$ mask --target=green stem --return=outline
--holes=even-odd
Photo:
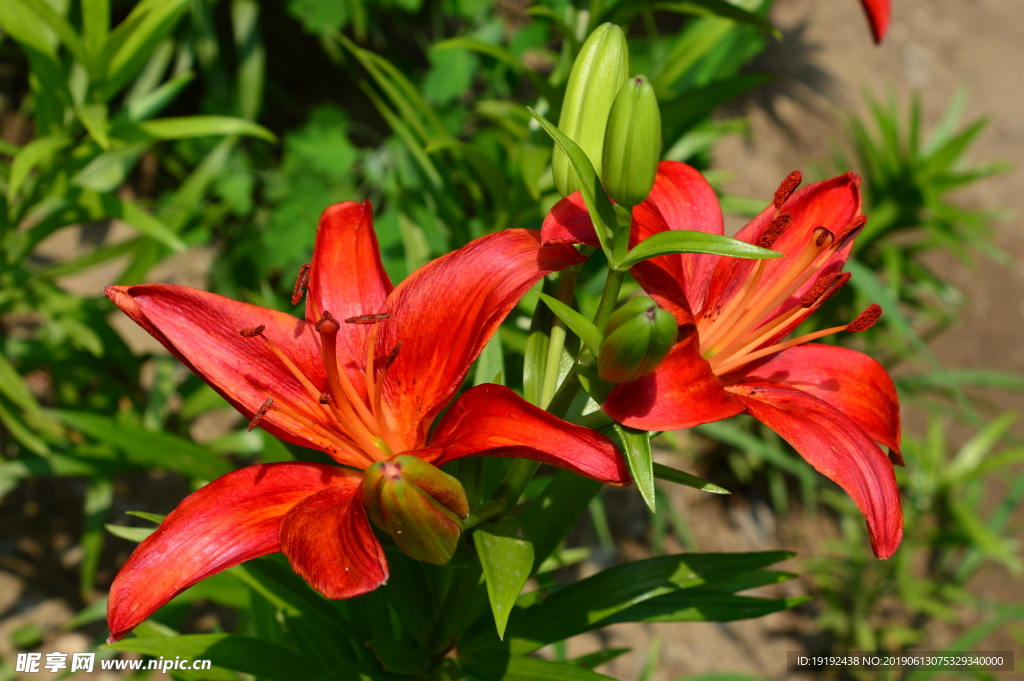
[[[464,488],[467,499],[471,505],[477,505],[481,503],[483,499],[483,487],[484,479],[483,460],[479,457],[469,457],[459,461],[458,474],[457,476]]]
[[[539,404],[540,408],[545,408],[551,400],[557,388],[560,367],[566,336],[566,326],[557,316],[552,323]],[[559,274],[559,285],[557,297],[560,302],[570,305],[575,291],[575,287],[582,265],[578,265],[565,270]]]
[[[527,485],[540,466],[540,462],[518,458],[513,460],[502,479],[494,496],[494,501],[500,501],[506,504],[505,513],[509,512],[514,508]]]
[[[507,505],[504,499],[499,498],[487,502],[470,511],[469,515],[462,521],[463,531],[467,530],[475,526],[488,519],[501,514],[506,510]]]

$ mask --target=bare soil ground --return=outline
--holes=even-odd
[[[881,97],[892,91],[903,102],[913,90],[923,93],[926,121],[933,124],[960,87],[970,88],[967,118],[986,113],[993,123],[972,154],[974,162],[1005,158],[1015,165],[1013,172],[981,183],[960,196],[966,206],[1007,209],[1009,218],[999,224],[997,242],[1011,257],[1007,266],[984,262],[972,269],[945,255],[936,261],[971,301],[958,324],[932,345],[947,366],[1024,372],[1024,345],[1017,340],[1024,323],[1024,233],[1018,216],[1024,214],[1021,168],[1024,162],[1024,83],[1019,74],[1024,60],[1024,3],[1001,0],[894,0],[893,24],[883,46],[874,47],[856,0],[778,0],[772,17],[786,38],[772,46],[761,65],[779,75],[778,81],[750,100],[751,138],[727,140],[718,147],[715,166],[735,173],[725,188],[736,194],[768,198],[788,171],[826,160],[841,136],[841,119],[847,112],[864,110],[861,94],[866,87]],[[76,569],[80,554],[72,543],[81,523],[82,486],[73,480],[31,482],[0,501],[0,660],[14,661],[10,633],[30,623],[42,626],[42,652],[83,650],[91,641],[86,635],[61,631],[79,605]],[[731,624],[619,625],[569,642],[569,655],[588,653],[600,647],[632,647],[634,651],[601,670],[622,679],[638,678],[653,641],[660,645],[655,681],[708,672],[739,672],[786,679],[785,652],[803,647],[814,630],[812,612],[802,610]],[[701,551],[791,549],[806,555],[837,530],[827,519],[794,513],[779,522],[757,499],[734,499],[727,503],[680,487],[670,493],[690,522]],[[118,507],[166,512],[186,491],[179,481],[135,480],[131,489],[119,490]],[[1024,600],[1023,585],[1002,570],[985,571],[973,585],[980,596],[1004,602]],[[620,552],[628,559],[648,556],[645,523],[621,522],[614,527]],[[970,621],[930,629],[929,645],[942,646]],[[124,559],[131,545],[111,537],[104,570]],[[1024,410],[1022,396],[992,394],[994,407]],[[795,581],[774,588],[770,596],[807,594],[807,583]],[[991,638],[988,649],[1020,648],[1005,634]],[[187,282],[196,285],[204,265],[184,267]],[[781,567],[800,573],[797,560]],[[22,677],[39,680],[50,676],[45,672]],[[1018,517],[1015,525],[1024,537],[1024,522]],[[81,678],[102,679],[98,672]],[[204,255],[190,261],[209,262]]]

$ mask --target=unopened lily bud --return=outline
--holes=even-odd
[[[660,158],[662,144],[660,111],[653,88],[644,76],[640,75],[627,80],[620,89],[611,109],[604,139],[602,180],[607,191],[613,199],[623,205],[634,206],[646,199],[653,186]]]
[[[612,23],[605,23],[595,29],[583,44],[571,70],[558,124],[559,129],[585,151],[599,176],[602,171],[602,156],[608,115],[621,85],[628,78],[629,68],[628,46],[622,28]],[[556,146],[552,161],[552,168],[555,184],[562,196],[567,196],[578,189],[566,156]]]
[[[605,381],[620,383],[638,379],[654,370],[662,362],[676,341],[677,327],[674,317],[649,298],[639,297],[632,299],[612,314],[605,328],[605,338],[601,346],[598,358],[598,375]]]
[[[462,527],[460,519],[468,516],[469,507],[463,486],[458,480],[423,460],[410,455],[399,455],[389,460],[375,463],[364,473],[363,486],[364,499],[369,517],[381,529],[389,534],[401,550],[411,557],[424,562],[441,565],[447,564],[456,550]]]

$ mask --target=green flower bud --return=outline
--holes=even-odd
[[[411,557],[424,562],[441,565],[447,564],[455,551],[462,529],[460,518],[468,517],[469,507],[463,486],[458,480],[423,460],[410,455],[399,455],[387,461],[377,462],[365,472],[363,482],[364,499],[369,517],[381,529],[389,534],[401,550]]]
[[[629,77],[629,59],[626,39],[621,27],[611,23],[605,23],[595,29],[583,44],[571,70],[558,124],[560,130],[583,149],[600,177],[602,170],[602,154],[609,111],[622,83]],[[579,189],[566,156],[556,146],[552,160],[552,170],[557,189],[564,197]]]
[[[632,299],[612,314],[605,328],[605,338],[601,346],[598,358],[598,375],[605,381],[619,383],[637,379],[653,371],[670,351],[676,340],[677,326],[674,317],[649,298],[639,297]]]
[[[612,106],[604,136],[602,181],[612,199],[624,205],[634,206],[646,199],[653,185],[660,158],[662,142],[660,112],[653,88],[643,75],[628,79],[622,86]]]

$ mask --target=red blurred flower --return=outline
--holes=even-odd
[[[865,12],[869,21],[873,37],[876,43],[880,43],[887,32],[890,20],[890,0],[861,0]]]
[[[498,385],[478,385],[456,400],[428,437],[434,421],[461,384],[476,357],[519,298],[542,276],[583,261],[572,246],[541,246],[537,230],[509,230],[483,237],[422,267],[394,288],[381,264],[369,205],[349,202],[328,207],[321,218],[312,263],[300,272],[294,304],[309,284],[305,319],[186,287],[159,284],[107,287],[106,296],[251,420],[284,441],[321,450],[346,467],[310,463],[279,463],[251,466],[223,476],[186,498],[133,553],[111,586],[108,611],[111,640],[119,639],[178,593],[202,579],[251,558],[281,550],[297,572],[328,598],[347,598],[373,590],[389,577],[383,551],[369,524],[361,493],[362,469],[400,454],[413,455],[437,466],[464,456],[501,455],[544,461],[611,484],[625,484],[630,480],[620,456],[605,436],[559,420]]]
[[[664,362],[650,375],[614,387],[603,406],[604,412],[625,425],[646,430],[668,430],[686,428],[748,412],[785,438],[809,463],[848,492],[866,519],[876,556],[890,557],[902,540],[903,522],[893,465],[875,442],[888,446],[893,463],[901,464],[899,407],[893,381],[878,362],[859,352],[835,346],[803,343],[840,331],[860,331],[870,328],[882,310],[874,305],[851,323],[786,341],[782,340],[848,281],[850,275],[840,272],[866,219],[860,212],[859,178],[850,173],[794,192],[801,179],[795,172],[780,187],[772,204],[738,233],[737,238],[782,252],[785,258],[757,260],[690,254],[661,256],[634,266],[630,271],[650,296],[675,316],[680,330],[676,344]],[[723,234],[723,216],[714,192],[698,171],[682,163],[662,162],[650,197],[634,210],[631,245],[659,231],[684,229]],[[544,243],[598,243],[578,192],[556,204],[543,225]]]

